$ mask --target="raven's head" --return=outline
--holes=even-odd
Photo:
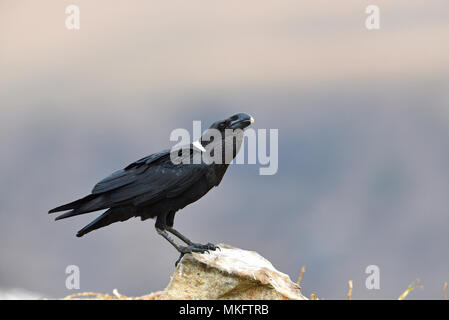
[[[244,130],[254,122],[254,119],[249,115],[245,113],[237,113],[226,119],[214,122],[209,128],[210,129],[215,129],[219,131],[223,134],[225,133],[226,129],[228,129],[228,131],[237,130],[237,129]]]
[[[207,149],[206,154],[216,163],[229,163],[236,155],[240,149],[244,135],[244,130],[252,124],[254,120],[250,115],[243,113],[237,113],[226,119],[214,122],[204,133],[200,141],[201,145]]]

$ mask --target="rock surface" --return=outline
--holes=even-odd
[[[181,299],[196,300],[207,299],[211,300],[226,299],[241,300],[263,299],[282,300],[288,299],[299,300],[308,299],[302,295],[300,286],[290,280],[289,276],[276,270],[271,263],[256,252],[244,250],[224,244],[218,244],[220,249],[202,254],[197,253],[187,254],[182,258],[175,270],[167,287],[163,290],[139,297],[127,297],[114,290],[113,296],[94,293],[82,293],[69,296],[65,299],[128,299],[151,300],[164,300]]]
[[[302,300],[307,299],[302,295],[299,285],[291,281],[289,276],[276,270],[271,263],[256,252],[239,249],[225,244],[219,244],[220,250],[213,251],[203,254],[194,253],[185,255],[176,268],[166,289],[148,296],[154,299],[297,299]]]

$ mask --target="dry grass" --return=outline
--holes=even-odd
[[[352,296],[353,285],[353,281],[351,280],[348,281],[349,287],[349,292],[348,290],[347,300],[351,300]]]
[[[298,279],[297,283],[300,287],[301,282],[303,278],[303,276],[306,270],[305,266],[302,266],[299,278]]]
[[[64,300],[88,299],[88,300],[92,299],[105,300],[157,300],[160,294],[161,294],[161,290],[153,293],[139,297],[130,297],[120,294],[117,289],[113,289],[113,295],[104,294],[91,292],[78,293],[70,295],[65,297]]]
[[[117,289],[113,289],[112,295],[90,292],[78,293],[70,295],[65,297],[64,300],[83,299],[89,299],[112,300],[157,300],[161,293],[161,291],[154,292],[140,297],[130,297],[120,294]],[[415,279],[408,287],[398,298],[398,300],[403,300],[414,290],[424,288],[419,279]],[[349,288],[347,296],[347,300],[352,300],[353,283],[352,279],[348,281]],[[444,282],[443,289],[444,295],[444,299],[448,301],[448,292],[449,286],[448,282]],[[303,278],[306,270],[305,266],[302,266],[300,274],[298,279],[297,284],[300,285]],[[309,299],[312,300],[319,300],[315,293],[311,293]]]
[[[90,292],[85,292],[81,293],[78,293],[69,295],[62,299],[64,300],[83,299],[93,299],[108,300],[112,300],[116,299],[112,296],[105,294]]]
[[[409,293],[418,288],[423,288],[423,285],[421,284],[419,279],[417,279],[413,281],[403,293],[399,296],[398,300],[403,300],[407,297]]]
[[[309,298],[309,300],[319,300],[316,294],[314,293],[312,293]]]

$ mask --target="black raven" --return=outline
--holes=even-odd
[[[62,219],[99,210],[107,209],[104,213],[83,228],[77,234],[78,238],[94,230],[108,225],[115,222],[127,220],[132,217],[140,217],[142,221],[151,218],[156,218],[155,226],[158,233],[168,240],[181,254],[181,258],[185,253],[196,252],[204,252],[208,250],[216,250],[216,246],[210,243],[204,245],[193,242],[173,228],[175,213],[179,210],[201,198],[213,187],[219,185],[230,163],[240,149],[243,139],[243,132],[253,121],[252,117],[244,113],[238,113],[224,120],[217,121],[210,126],[198,141],[186,146],[153,154],[130,164],[125,168],[114,173],[97,183],[90,194],[83,198],[55,208],[49,211],[49,213],[71,210],[59,216],[55,220]],[[166,231],[173,234],[187,244],[187,246],[179,245]]]

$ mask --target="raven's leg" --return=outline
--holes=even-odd
[[[171,233],[184,242],[189,245],[193,245],[194,243],[189,239],[185,236],[183,235],[172,227],[167,226],[166,229],[167,231]]]
[[[189,245],[193,245],[193,242],[185,236],[173,228],[175,213],[174,211],[171,211],[167,214],[166,219],[166,230],[168,231],[177,237],[184,242]]]
[[[166,230],[170,232],[171,233],[190,246],[192,246],[198,248],[209,250],[216,250],[218,247],[211,243],[204,244],[195,243],[193,242],[185,236],[175,229],[173,228],[175,212],[174,211],[170,211],[167,215],[166,220]]]
[[[155,227],[158,233],[159,234],[164,237],[167,241],[175,247],[178,252],[180,252],[180,256],[178,260],[176,261],[175,265],[177,265],[183,256],[185,254],[194,252],[203,253],[208,250],[206,249],[208,248],[202,248],[196,247],[192,245],[186,246],[182,246],[177,243],[174,239],[170,237],[166,230],[165,215],[159,215],[157,218],[156,222]]]

